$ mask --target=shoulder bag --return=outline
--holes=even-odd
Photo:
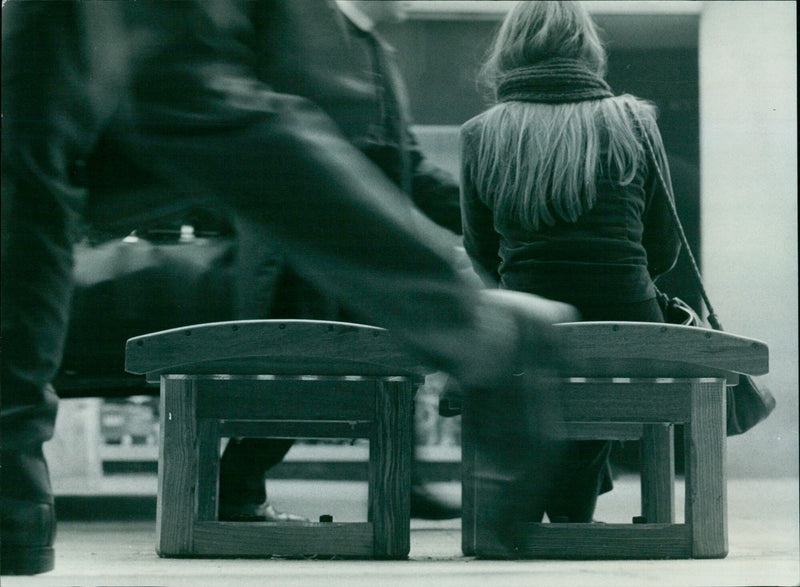
[[[758,385],[751,376],[740,374],[738,385],[727,387],[727,435],[732,436],[744,433],[769,416],[775,408],[776,400],[769,390]],[[722,326],[705,290],[699,269],[677,213],[674,195],[670,183],[666,181],[658,163],[654,150],[646,131],[642,128],[642,136],[655,168],[668,199],[673,220],[691,264],[698,289],[708,312],[707,320],[712,329],[722,331]],[[689,305],[679,298],[658,292],[658,297],[666,322],[695,326],[703,326],[700,318]]]

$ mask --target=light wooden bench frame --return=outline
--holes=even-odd
[[[738,374],[760,375],[768,372],[768,348],[764,343],[730,334],[693,327],[639,323],[585,322],[556,325],[572,359],[571,375],[562,381],[562,407],[566,439],[642,439],[641,501],[643,515],[633,524],[527,523],[517,554],[520,558],[723,558],[727,555],[726,450],[726,386],[738,383]],[[465,431],[475,429],[469,422],[479,415],[471,412],[467,401],[462,414],[462,464],[463,470],[462,549],[466,555],[481,555],[481,496],[472,480],[481,471],[473,441]],[[685,522],[675,524],[673,426],[684,424],[685,454]]]
[[[161,434],[157,520],[157,550],[161,556],[290,556],[323,555],[392,558],[407,557],[410,539],[409,502],[413,394],[427,371],[402,351],[383,329],[359,325],[299,320],[257,320],[200,325],[132,338],[126,346],[126,370],[161,382]],[[636,323],[587,322],[557,325],[572,359],[571,377],[564,379],[562,401],[566,437],[574,439],[643,439],[642,524],[529,524],[519,557],[579,558],[721,558],[727,554],[725,463],[725,391],[742,374],[759,375],[768,372],[768,349],[764,343],[726,333],[682,326]],[[370,438],[369,512],[366,524],[312,523],[297,526],[263,523],[228,523],[215,521],[220,437],[239,436]],[[480,554],[482,504],[470,481],[479,468],[471,438],[462,434],[463,497],[462,544],[465,555]],[[686,468],[685,523],[674,523],[674,454],[672,428],[684,424]],[[467,423],[475,416],[466,403],[463,416]]]
[[[406,558],[410,547],[410,477],[413,424],[413,399],[425,371],[396,345],[384,330],[363,325],[305,320],[257,320],[196,325],[131,338],[126,345],[126,369],[160,382],[161,395],[159,469],[157,505],[157,553],[165,557],[209,557],[330,556],[376,558]],[[369,438],[367,522],[313,522],[298,524],[217,521],[220,438],[240,437],[321,438]]]

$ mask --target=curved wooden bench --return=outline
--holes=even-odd
[[[569,368],[562,382],[561,395],[566,437],[572,439],[642,439],[642,515],[635,518],[635,524],[572,524],[568,523],[528,524],[519,557],[572,558],[721,558],[727,554],[725,467],[726,419],[726,386],[738,383],[738,374],[760,375],[769,372],[768,346],[763,342],[723,332],[685,326],[627,322],[579,322],[555,325],[569,356]],[[463,501],[462,548],[466,554],[481,554],[482,538],[481,512],[485,506],[472,479],[481,471],[472,439],[465,432],[474,428],[474,417],[467,401],[463,410],[462,431]],[[686,475],[685,523],[675,525],[673,425],[684,424]]]
[[[262,320],[199,325],[133,338],[126,345],[126,369],[161,381],[162,438],[159,461],[158,552],[163,556],[252,556],[322,554],[403,558],[409,551],[408,499],[413,393],[426,369],[406,354],[385,330],[361,325],[298,320]],[[683,326],[621,322],[582,322],[556,325],[569,352],[570,371],[562,382],[562,402],[567,437],[581,439],[643,438],[642,513],[636,524],[530,524],[520,556],[568,558],[653,558],[724,557],[727,552],[725,484],[725,387],[736,383],[738,374],[760,375],[768,372],[768,350],[765,343],[731,334]],[[370,437],[370,520],[365,524],[312,524],[296,526],[215,522],[219,438],[223,436]],[[464,492],[462,533],[464,554],[481,554],[481,497],[470,483],[479,466],[470,436],[463,435]],[[684,424],[686,459],[686,504],[684,524],[674,524],[674,467],[672,433],[674,424]],[[463,416],[466,424],[476,417],[466,404]]]
[[[405,352],[385,329],[353,323],[310,320],[245,320],[195,325],[163,331],[128,339],[126,346],[126,371],[137,374],[144,374],[156,381],[161,373],[182,369],[200,373],[248,373],[254,370],[268,372],[272,369],[281,374],[350,375],[354,373],[378,375],[423,375],[430,372]]]
[[[384,329],[356,324],[305,320],[253,320],[196,325],[131,338],[126,345],[126,370],[161,383],[161,435],[157,516],[157,552],[162,556],[292,556],[321,555],[390,558],[406,558],[410,545],[410,476],[413,424],[413,396],[427,370],[402,350]],[[369,438],[368,522],[362,523],[330,523],[286,524],[218,522],[217,507],[220,438],[225,437],[340,438]]]
[[[689,326],[635,322],[575,322],[555,325],[574,364],[575,376],[613,377],[624,371],[630,377],[706,377],[718,375],[737,380],[736,374],[762,375],[768,372],[768,346],[763,342],[724,332]]]

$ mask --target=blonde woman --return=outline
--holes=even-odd
[[[482,73],[495,98],[495,105],[464,124],[461,130],[461,200],[465,247],[479,273],[493,286],[532,293],[572,304],[580,310],[583,320],[663,321],[653,284],[656,276],[672,269],[681,247],[671,223],[667,197],[659,183],[655,165],[669,178],[654,105],[630,95],[614,95],[605,80],[606,54],[591,18],[578,2],[521,2],[510,11],[498,32]],[[598,493],[611,489],[607,462],[610,445],[606,442],[570,442],[544,510],[551,521],[591,522]],[[646,149],[645,134],[654,151]]]

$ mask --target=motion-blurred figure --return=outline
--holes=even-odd
[[[484,415],[477,448],[494,466],[478,483],[490,486],[494,506],[485,520],[491,537],[486,552],[502,557],[514,552],[515,521],[540,504],[528,488],[549,478],[550,456],[540,458],[535,471],[528,461],[507,458],[508,446],[532,455],[549,455],[559,446],[543,433],[543,424],[558,420],[550,384],[562,355],[548,323],[576,318],[573,308],[532,296],[495,296],[472,287],[454,270],[451,247],[432,236],[434,226],[374,164],[344,138],[337,126],[310,101],[275,91],[258,78],[259,41],[253,13],[261,3],[230,0],[188,2],[8,2],[3,5],[2,80],[2,384],[2,493],[0,501],[1,560],[2,574],[36,574],[53,568],[55,524],[53,495],[41,444],[52,436],[58,399],[51,382],[61,360],[72,286],[72,254],[77,225],[89,203],[82,170],[100,153],[108,164],[99,169],[113,188],[100,196],[106,206],[118,206],[118,217],[153,212],[206,199],[275,237],[295,271],[370,323],[391,330],[421,360],[458,378]],[[172,190],[149,189],[166,183]]]
[[[442,241],[460,245],[461,221],[458,180],[427,162],[411,130],[411,117],[405,85],[394,59],[394,50],[381,39],[374,27],[383,22],[397,22],[405,17],[399,1],[340,0],[335,3],[316,0],[282,0],[263,3],[255,13],[260,42],[259,75],[274,90],[310,99],[331,117],[345,137],[386,174],[427,216],[446,230],[440,230]],[[336,302],[296,275],[284,262],[279,242],[240,220],[238,234],[238,318],[282,317],[358,321],[364,319],[342,309]],[[293,444],[292,440],[261,439],[233,439],[223,455],[220,482],[220,516],[228,520],[294,521],[298,518],[275,509],[268,501],[264,482],[268,469],[280,462]],[[460,507],[429,491],[416,473],[412,481],[411,512],[414,517],[438,519],[459,517]],[[369,241],[363,247],[374,247]]]

